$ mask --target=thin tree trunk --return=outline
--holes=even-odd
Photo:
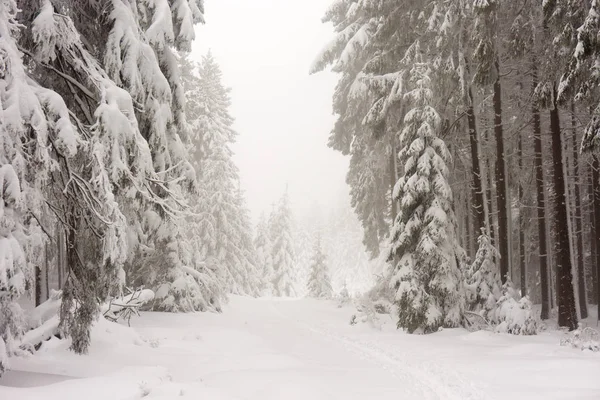
[[[35,307],[39,306],[42,302],[42,271],[41,266],[37,265],[33,268],[35,268]]]
[[[558,308],[558,325],[573,330],[577,328],[577,314],[574,294],[570,243],[568,229],[568,220],[566,191],[563,167],[563,154],[559,113],[558,107],[556,103],[556,87],[554,86],[553,106],[550,110],[550,128],[552,139],[553,182],[556,198],[554,206],[555,233],[556,237],[554,250],[556,266],[556,289]]]
[[[597,252],[596,245],[596,231],[595,227],[596,223],[594,207],[595,206],[594,195],[595,186],[594,179],[594,166],[589,163],[588,172],[588,182],[587,201],[589,209],[587,221],[592,221],[589,225],[589,253],[588,264],[590,265],[591,277],[590,287],[591,291],[589,300],[593,304],[597,304],[597,294],[598,290],[597,281],[596,256]]]
[[[598,305],[598,319],[600,319],[600,161],[597,155],[593,155],[593,172],[594,194],[593,199],[594,221],[595,253],[596,257],[595,259],[596,263],[595,267],[596,271],[596,279],[595,283],[596,295],[596,301]]]
[[[575,111],[574,101],[571,101],[571,119],[573,146],[573,154],[572,158],[573,166],[574,203],[574,208],[573,212],[574,218],[574,228],[576,255],[576,262],[578,282],[578,291],[580,314],[582,319],[586,319],[588,315],[586,294],[585,273],[583,249],[583,241],[581,203],[581,190],[579,178],[580,171],[577,147],[577,137]]]
[[[509,244],[507,190],[504,142],[502,119],[502,102],[501,85],[499,76],[499,63],[496,59],[496,69],[498,72],[498,77],[494,84],[493,104],[494,106],[494,129],[496,140],[496,152],[497,156],[496,163],[496,183],[498,214],[498,243],[500,258],[500,271],[502,284],[506,283],[508,275],[510,271],[510,255]]]
[[[395,221],[397,214],[397,203],[394,198],[393,194],[395,185],[397,181],[397,163],[396,165],[397,155],[395,141],[395,134],[392,132],[390,142],[391,149],[390,160],[390,185],[391,207],[391,216],[392,221]]]
[[[49,265],[50,267],[49,258],[49,246],[47,242],[45,244],[45,266],[44,277],[45,291],[45,295],[44,300],[48,300],[49,298],[50,293],[49,284]]]
[[[518,188],[519,208],[519,257],[520,279],[521,296],[524,297],[527,295],[527,274],[525,258],[525,230],[523,214],[524,191],[522,182],[519,178]],[[520,176],[522,174],[523,162],[522,139],[522,134],[519,132],[517,154],[518,152],[518,170]]]
[[[538,229],[539,251],[539,261],[541,288],[541,319],[545,320],[549,318],[550,310],[550,295],[549,290],[548,259],[545,209],[545,201],[544,178],[540,112],[535,103],[532,107],[533,127],[534,149],[535,153],[534,162],[536,181],[536,192],[537,214]],[[534,89],[537,87],[538,81],[536,61],[534,57],[532,65],[532,85]]]
[[[469,86],[468,96],[469,106],[468,104],[467,114],[472,164],[472,208],[474,217],[475,229],[475,237],[479,236],[485,227],[484,197],[481,173],[479,142],[474,111],[473,98],[472,90]]]

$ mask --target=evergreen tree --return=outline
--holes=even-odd
[[[260,218],[256,230],[256,235],[254,241],[254,246],[256,250],[257,258],[257,272],[260,279],[260,283],[259,287],[261,294],[269,296],[273,294],[273,286],[272,282],[274,278],[274,274],[272,252],[272,245],[269,233],[269,227],[264,212]]]
[[[465,274],[466,282],[466,300],[468,309],[479,313],[488,320],[492,319],[497,306],[497,303],[502,294],[498,272],[493,260],[497,257],[497,250],[494,248],[488,235],[482,229],[482,233],[478,239],[478,243],[479,247],[474,260]]]
[[[330,276],[326,262],[326,258],[322,248],[320,235],[319,234],[314,246],[314,253],[311,261],[310,272],[308,283],[308,289],[310,297],[321,298],[331,298],[333,293],[332,289]]]
[[[406,115],[400,139],[399,161],[404,168],[404,173],[396,183],[395,197],[401,206],[392,231],[392,247],[390,260],[396,260],[391,285],[395,287],[399,310],[398,326],[404,328],[411,333],[415,331],[432,332],[442,326],[453,327],[460,325],[464,303],[464,295],[462,287],[462,275],[457,255],[459,247],[455,235],[455,224],[452,206],[452,192],[448,182],[448,170],[446,165],[450,160],[450,155],[444,142],[437,136],[440,128],[440,117],[432,106],[431,67],[422,57],[419,42],[415,42],[407,52],[403,65],[411,65],[408,84],[409,88],[404,97],[413,107]]]
[[[274,276],[272,282],[274,296],[292,296],[296,295],[295,289],[294,274],[296,266],[296,255],[294,249],[292,233],[292,217],[287,190],[286,190],[269,221],[269,231],[272,244],[272,252]]]
[[[186,109],[190,123],[190,151],[198,179],[197,191],[193,201],[194,224],[189,234],[189,240],[195,240],[198,257],[203,261],[205,266],[229,293],[244,294],[256,294],[258,285],[255,272],[256,255],[252,241],[251,227],[243,195],[235,188],[239,181],[238,171],[232,159],[233,154],[230,147],[234,142],[237,134],[232,127],[234,121],[229,112],[230,103],[229,90],[222,84],[222,71],[209,51],[200,64],[195,65],[185,57],[181,61],[187,98]]]

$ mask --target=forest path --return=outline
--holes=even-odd
[[[411,372],[399,362],[384,359],[371,350],[331,333],[313,326],[324,322],[317,319],[309,323],[303,318],[318,317],[307,305],[323,306],[322,302],[307,300],[301,302],[280,300],[265,300],[252,303],[238,303],[231,308],[243,323],[238,330],[246,337],[239,342],[249,344],[243,348],[236,348],[235,358],[229,367],[202,375],[203,381],[212,387],[217,387],[231,395],[249,399],[315,399],[370,399],[399,398],[409,400],[468,399],[472,397],[459,395],[438,381]],[[229,352],[226,343],[223,352]],[[333,311],[336,307],[328,303]],[[486,397],[473,397],[482,400]]]
[[[68,350],[69,342],[55,339],[48,342],[32,357],[11,359],[13,372],[0,380],[0,399],[55,400],[172,400],[315,400],[392,399],[413,400],[494,400],[507,399],[548,400],[561,399],[596,400],[600,398],[600,381],[596,378],[600,367],[600,355],[558,346],[560,332],[549,332],[533,337],[518,337],[481,332],[469,333],[459,329],[447,329],[432,335],[408,335],[397,330],[389,316],[381,316],[381,330],[364,323],[352,326],[348,323],[355,309],[350,305],[338,309],[336,302],[318,300],[254,299],[233,296],[222,314],[202,313],[192,314],[145,313],[131,321],[134,329],[102,320],[94,327],[89,356],[77,356]]]

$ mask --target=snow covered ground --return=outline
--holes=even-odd
[[[519,337],[482,332],[470,333],[455,328],[426,336],[409,335],[396,331],[390,320],[379,331],[366,324],[350,326],[351,307],[337,308],[334,302],[311,300],[254,299],[233,296],[223,315],[147,313],[132,322],[136,330],[102,320],[93,331],[92,345],[89,356],[77,356],[68,351],[67,341],[51,340],[33,357],[11,359],[13,370],[0,379],[0,399],[33,400],[106,400],[171,399],[218,400],[241,399],[249,400],[416,399],[482,400],[493,399],[559,399],[600,400],[600,355],[559,346],[561,332],[549,332],[533,337]]]

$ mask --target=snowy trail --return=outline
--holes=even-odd
[[[349,351],[359,354],[362,358],[373,361],[389,372],[400,382],[410,382],[412,386],[417,386],[420,392],[417,398],[428,399],[467,400],[487,400],[488,396],[480,390],[472,383],[466,383],[464,379],[456,373],[442,368],[438,365],[431,364],[425,367],[411,364],[408,358],[383,349],[374,342],[354,339],[335,333],[329,329],[321,327],[316,327],[306,322],[294,321],[283,313],[274,302],[273,307],[283,318],[287,318],[296,324],[315,333],[320,337],[327,338],[333,343],[343,346]]]
[[[104,321],[94,329],[90,354],[82,358],[67,351],[68,342],[51,340],[33,357],[12,359],[15,371],[0,380],[0,399],[55,400],[50,394],[60,392],[60,400],[134,400],[147,399],[232,400],[337,400],[371,399],[434,400],[499,400],[504,398],[535,400],[565,399],[596,400],[600,398],[600,381],[596,378],[600,367],[600,356],[559,347],[557,333],[530,337],[512,337],[481,332],[471,334],[461,330],[448,330],[429,336],[409,335],[398,332],[390,322],[380,331],[363,324],[349,326],[349,317],[354,311],[351,307],[339,308],[332,302],[311,300],[253,299],[233,297],[224,314],[179,314],[145,313],[133,322],[136,331]],[[61,380],[61,376],[78,379]]]

